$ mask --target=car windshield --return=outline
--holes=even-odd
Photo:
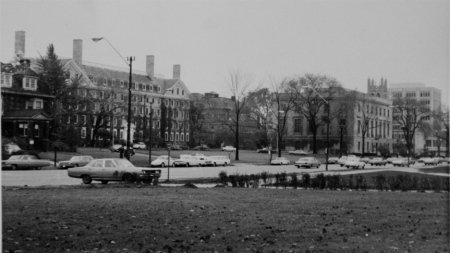
[[[79,157],[75,156],[71,158],[70,161],[81,161],[82,159],[82,157],[77,156]]]
[[[21,160],[22,156],[12,156],[7,160]]]
[[[159,159],[163,159],[163,160],[168,158],[168,156],[160,156],[156,158]]]
[[[125,159],[115,159],[117,160],[113,160],[116,162],[118,168],[119,167],[134,167],[134,165],[132,163]]]
[[[300,158],[299,161],[309,161],[312,159],[310,158]]]

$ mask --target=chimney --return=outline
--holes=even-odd
[[[78,66],[81,67],[82,67],[82,40],[80,39],[74,39],[73,42],[73,59]]]
[[[154,56],[152,55],[147,55],[146,58],[146,72],[148,76],[152,79],[153,79],[154,75]]]
[[[180,73],[181,69],[180,71],[181,66],[179,65],[174,65],[173,68],[173,79],[180,79]]]
[[[14,53],[15,55],[19,53],[19,50],[22,54],[23,57],[25,54],[25,31],[16,31],[15,34],[15,51]]]

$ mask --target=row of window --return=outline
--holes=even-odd
[[[171,133],[170,136],[170,141],[174,141],[174,137],[175,137],[175,141],[189,141],[189,133],[183,134],[185,133]],[[113,130],[114,138],[117,138],[124,139],[124,130],[119,130],[119,132],[115,129]],[[86,127],[82,127],[81,130],[81,138],[86,138]],[[165,140],[167,141],[169,140],[169,136],[167,132],[165,134]],[[140,130],[139,135],[142,139],[143,135],[143,131],[141,131]],[[91,137],[93,134],[93,129],[91,129]]]
[[[22,88],[25,90],[30,90],[34,91],[37,90],[37,82],[38,82],[37,78],[25,77],[22,80]],[[1,87],[12,87],[12,75],[7,75],[9,74],[2,73],[1,76]]]
[[[366,147],[364,151],[365,152],[367,152],[376,153],[380,147],[384,147],[388,149],[389,150],[391,150],[390,147],[389,143],[374,143],[366,142]],[[362,151],[361,142],[358,141],[357,145],[358,147],[358,151]]]
[[[389,137],[390,133],[389,128],[390,130],[390,124],[389,122],[377,121],[370,121],[368,126],[365,127],[365,133],[367,137],[380,138],[384,138]],[[361,120],[357,120],[358,127],[357,132],[358,134],[362,134],[363,128]]]
[[[114,99],[127,100],[128,96],[127,97],[124,93],[108,92],[104,91],[90,90],[89,92],[92,96],[93,98],[97,98],[97,94],[100,99],[108,99],[112,96]],[[155,98],[153,97],[148,96],[144,95],[132,95],[132,102],[151,103],[155,103]],[[167,106],[178,107],[188,107],[189,105],[188,101],[184,101],[169,99],[164,99]],[[87,97],[87,89],[78,89],[78,95],[82,96],[83,97]],[[157,104],[161,104],[162,98],[158,98],[157,100]],[[184,90],[183,93],[184,95]]]
[[[390,110],[385,108],[381,108],[381,107],[378,108],[375,106],[366,105],[366,113],[369,114],[369,113],[372,114],[382,116],[389,117],[390,115]],[[358,102],[357,106],[358,108],[358,112],[361,112],[362,109],[360,104]]]
[[[75,115],[71,116],[66,116],[66,118],[65,122],[68,124],[76,124],[80,123],[82,124],[86,124],[86,115]],[[176,130],[185,130],[189,131],[189,124],[185,124],[182,122],[173,122],[173,129]],[[114,126],[119,126],[119,119],[120,121],[120,126],[126,127],[126,116],[118,118],[114,118]],[[158,120],[153,120],[152,123],[153,128],[159,129],[160,127],[160,121]],[[144,120],[141,119],[139,122],[142,127],[144,124]],[[102,118],[100,122],[100,126],[104,124],[104,118]],[[96,116],[93,116],[93,122],[96,122],[97,118]],[[133,122],[135,126],[139,123],[136,119],[134,122]],[[145,121],[146,125],[149,125],[149,121]],[[108,122],[107,126],[110,126],[110,122]],[[81,118],[81,121],[79,121],[79,118]]]
[[[416,97],[416,92],[408,92],[404,95],[406,95],[406,97],[411,97],[409,98]],[[401,98],[402,96],[402,92],[393,92],[393,97],[397,98]],[[430,92],[421,92],[420,95],[420,97],[430,97]]]

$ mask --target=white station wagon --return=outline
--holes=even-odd
[[[217,165],[221,165],[225,166],[231,163],[231,162],[228,156],[209,156],[211,157],[207,157],[205,163],[206,166],[210,165],[216,167]]]
[[[201,166],[205,165],[205,163],[206,157],[197,156],[185,155],[180,155],[180,158],[174,160],[173,165],[174,167],[179,166],[183,166],[187,167],[194,166]]]

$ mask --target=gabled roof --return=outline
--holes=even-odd
[[[50,120],[51,118],[42,110],[12,110],[8,111],[5,111],[3,115],[2,114],[2,119],[24,119],[43,120]]]

